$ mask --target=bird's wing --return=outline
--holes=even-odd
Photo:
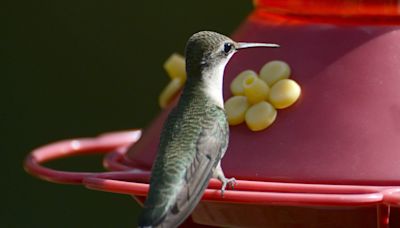
[[[226,121],[216,121],[214,117],[209,120],[206,118],[202,124],[202,129],[196,144],[196,152],[192,162],[188,167],[186,171],[182,187],[177,196],[176,201],[167,213],[160,225],[160,227],[176,227],[186,219],[196,206],[200,200],[206,188],[216,166],[219,162],[223,153],[225,152],[227,145],[229,130]],[[222,111],[220,114],[225,115]]]

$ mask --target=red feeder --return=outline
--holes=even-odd
[[[292,68],[292,77],[302,86],[302,97],[293,107],[280,111],[276,122],[269,128],[261,132],[252,132],[244,126],[231,127],[230,143],[222,165],[227,176],[233,176],[238,179],[236,189],[226,191],[222,199],[219,191],[220,185],[218,181],[212,180],[201,201],[186,224],[193,227],[205,225],[231,227],[385,227],[399,224],[400,186],[400,97],[400,81],[398,65],[400,61],[400,20],[397,1],[342,1],[338,0],[324,1],[309,0],[285,1],[260,0],[256,2],[256,9],[234,34],[232,38],[238,41],[271,42],[280,44],[282,48],[273,50],[251,50],[235,55],[226,69],[224,93],[226,99],[230,95],[229,84],[238,73],[247,69],[259,69],[267,61],[278,59],[288,62]],[[140,201],[147,193],[150,168],[155,155],[161,128],[171,106],[160,114],[139,140],[141,132],[136,131],[105,134],[93,139],[82,139],[63,141],[42,147],[32,152],[25,161],[27,171],[46,180],[61,183],[82,184],[89,188],[132,195]],[[87,173],[61,172],[42,167],[40,163],[59,158],[94,151],[112,152],[105,157],[104,164],[106,168],[119,172]]]

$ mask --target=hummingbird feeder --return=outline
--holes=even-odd
[[[274,124],[262,131],[253,132],[242,124],[231,128],[229,147],[222,162],[226,177],[236,177],[237,183],[234,189],[228,189],[221,198],[219,181],[212,179],[200,203],[183,226],[192,227],[216,226],[221,227],[390,227],[400,225],[400,41],[400,18],[398,1],[384,0],[365,0],[357,1],[327,0],[323,1],[309,0],[286,1],[256,0],[255,9],[231,37],[236,41],[271,42],[280,44],[282,48],[271,50],[251,50],[234,55],[226,68],[224,82],[224,98],[230,97],[229,84],[237,74],[246,69],[258,69],[268,60],[283,60],[291,65],[293,78],[302,86],[301,98],[292,107],[281,110]],[[155,156],[162,124],[174,104],[169,104],[143,133],[139,130],[109,133],[93,138],[67,140],[46,145],[31,152],[25,160],[25,169],[34,176],[56,183],[81,184],[90,189],[131,195],[139,202],[143,201],[147,192],[151,166]],[[45,162],[70,156],[105,152],[104,165],[110,172],[95,173],[85,172],[65,172],[43,167]]]

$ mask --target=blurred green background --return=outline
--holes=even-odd
[[[183,53],[186,40],[191,34],[200,30],[214,30],[226,34],[232,33],[252,10],[252,1],[207,0],[203,1],[88,1],[16,1],[1,1],[0,67],[1,87],[0,128],[3,134],[0,145],[2,160],[1,168],[5,179],[1,185],[2,195],[0,227],[135,227],[139,206],[128,196],[88,190],[81,186],[59,185],[37,179],[24,172],[22,165],[24,157],[34,148],[57,140],[76,137],[94,136],[103,132],[145,127],[160,111],[157,100],[160,92],[169,80],[162,68],[163,61],[173,52]],[[68,159],[58,162],[52,162],[49,166],[64,170],[101,171],[101,155]]]

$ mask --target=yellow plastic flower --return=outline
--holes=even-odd
[[[176,78],[170,81],[170,82],[164,89],[161,93],[159,97],[159,104],[161,108],[165,108],[172,100],[172,99],[182,87],[183,85],[182,81],[178,78]]]
[[[268,127],[275,121],[277,114],[277,112],[275,108],[269,103],[265,101],[262,101],[250,107],[247,111],[245,115],[245,120],[248,127],[253,131],[259,131],[264,129]]]
[[[164,64],[164,68],[171,79],[179,78],[183,83],[186,81],[186,77],[185,61],[184,57],[176,53],[174,53],[166,60]]]
[[[245,114],[250,105],[246,96],[233,96],[226,101],[224,107],[227,115],[227,119],[230,125],[237,125],[243,122],[245,118]]]
[[[247,98],[248,98],[249,102],[249,103],[253,104],[266,100],[268,96],[269,88],[267,84],[256,76],[254,75],[249,75],[244,79],[243,83],[244,93]]]
[[[282,79],[289,78],[291,71],[290,67],[286,62],[278,60],[274,60],[267,63],[261,68],[260,73],[260,78],[266,82],[269,86],[272,86],[277,81]]]
[[[159,97],[159,103],[160,107],[165,108],[172,100],[172,99],[179,91],[183,86],[186,80],[185,59],[181,55],[174,53],[166,60],[164,64],[164,68],[171,79],[170,83],[167,85],[161,93]]]
[[[299,85],[294,80],[288,79],[283,79],[278,81],[271,87],[271,88],[269,96],[269,100],[274,107],[278,109],[281,109],[286,108],[290,106],[296,102],[300,96],[301,93],[301,89]]]
[[[230,87],[232,94],[237,96],[240,95],[244,95],[244,90],[243,83],[244,79],[250,75],[256,76],[257,78],[257,74],[255,71],[251,70],[246,70],[237,75],[231,83]]]

